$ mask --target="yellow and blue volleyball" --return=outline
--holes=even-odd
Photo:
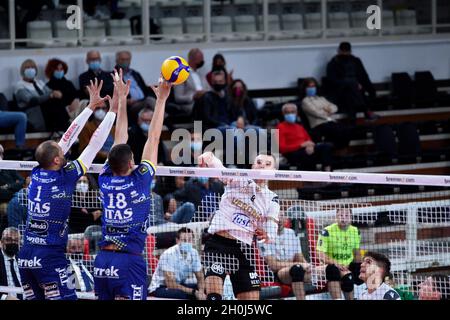
[[[190,72],[190,68],[188,64],[185,59],[179,56],[171,56],[164,61],[161,67],[161,73],[163,77],[166,81],[170,82],[175,85],[181,84],[187,80],[189,76]]]

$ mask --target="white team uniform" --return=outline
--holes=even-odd
[[[227,231],[230,235],[251,246],[255,232],[257,228],[264,228],[264,224],[270,218],[276,222],[278,221],[278,216],[280,208],[277,194],[268,189],[267,186],[260,187],[252,180],[233,180],[226,185],[225,191],[221,198],[219,208],[215,213],[211,222],[208,232],[212,234],[222,231]]]
[[[364,288],[360,294],[357,298],[357,300],[401,300],[400,295],[391,287],[385,283],[382,283],[374,292],[370,293],[369,293],[366,285],[364,283]]]

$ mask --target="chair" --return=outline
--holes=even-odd
[[[366,12],[351,12],[350,14],[352,26],[350,33],[351,36],[364,36],[377,35],[378,31],[377,29],[371,30],[367,28],[367,17],[368,17]]]
[[[181,18],[177,17],[169,17],[165,18],[160,18],[159,20],[161,27],[161,31],[164,36],[163,39],[170,42],[182,42],[188,40],[183,35],[183,27]]]
[[[87,39],[83,39],[83,44],[86,46],[104,45],[107,44],[105,23],[103,21],[97,20],[89,20],[85,22],[84,27],[84,37],[87,37]]]
[[[302,29],[303,31],[303,16],[300,14],[294,13],[290,13],[292,14],[283,14],[282,17],[282,29],[284,34],[289,36],[290,35],[294,37],[299,37],[303,34]]]
[[[134,44],[138,44],[141,42],[136,39],[132,39],[131,24],[130,20],[126,19],[117,19],[113,20],[108,20],[107,27],[108,35],[115,38],[110,41],[124,45],[126,44],[130,45]]]
[[[76,29],[71,30],[67,28],[66,21],[64,20],[54,21],[54,31],[55,37],[57,42],[60,42],[67,46],[77,46],[78,40],[78,30]]]
[[[314,38],[320,37],[322,34],[322,28],[321,13],[315,12],[311,13],[306,13],[305,16],[305,37]]]
[[[391,83],[392,87],[391,90],[392,104],[396,109],[403,108],[411,108],[412,104],[412,98],[413,86],[412,81],[408,73],[404,72],[399,73],[392,73],[391,78]]]
[[[438,94],[436,82],[431,72],[429,71],[416,71],[414,77],[415,106],[419,108],[431,108],[435,106],[437,102],[437,98]]]
[[[421,149],[419,133],[415,124],[410,122],[406,122],[399,125],[397,133],[398,141],[398,150],[400,155],[403,156],[416,157],[420,155]]]
[[[416,14],[415,10],[409,10],[403,9],[405,10],[400,10],[396,11],[396,22],[397,27],[395,33],[398,34],[413,34],[417,33],[417,27]]]
[[[329,28],[327,31],[327,35],[330,37],[343,37],[348,36],[350,27],[349,15],[345,12],[332,12],[334,13],[329,13]]]
[[[50,47],[54,45],[51,22],[47,21],[32,21],[27,23],[27,37],[32,40],[27,42],[27,47]]]
[[[204,28],[204,24],[203,17],[199,16],[194,16],[192,17],[186,17],[185,19],[186,29],[186,33],[187,33],[189,38],[190,38],[194,41],[201,41],[203,38]]]
[[[212,17],[211,18],[211,31],[213,34],[212,38],[215,40],[224,41],[228,41],[233,40],[236,38],[233,33],[232,20],[230,16],[214,16]]]
[[[382,13],[382,17],[381,30],[383,35],[388,35],[395,34],[394,12],[390,10],[383,10]]]
[[[389,159],[396,158],[398,154],[398,148],[396,140],[393,129],[391,126],[384,124],[385,125],[380,125],[375,128],[374,141],[375,146],[376,150],[382,157],[386,157]]]
[[[260,40],[263,38],[262,34],[257,34],[256,21],[255,16],[251,15],[241,15],[235,17],[235,21],[236,31],[238,33],[243,33],[243,35],[238,35],[241,39],[246,40]]]

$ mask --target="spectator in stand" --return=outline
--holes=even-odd
[[[211,79],[212,83],[212,89],[204,94],[203,99],[203,129],[216,128],[224,129],[230,126],[231,120],[230,117],[230,99],[227,90],[226,74],[225,74],[224,70],[218,70],[213,72]]]
[[[24,111],[27,115],[28,121],[33,131],[44,131],[52,129],[53,126],[67,127],[68,116],[66,112],[52,107],[50,100],[54,99],[57,100],[62,98],[62,93],[58,90],[51,90],[43,81],[36,78],[38,71],[36,63],[32,59],[27,59],[22,64],[20,68],[20,72],[22,79],[15,84],[14,95],[19,109]],[[50,122],[55,119],[58,119],[54,123]],[[55,118],[58,114],[61,118]]]
[[[79,141],[79,152],[81,153],[86,147],[89,143],[90,139],[101,123],[105,117],[109,109],[104,103],[102,107],[97,108],[86,124],[83,128],[78,137]],[[106,161],[109,152],[114,142],[115,126],[114,124],[104,144],[101,149],[97,154],[94,162],[103,163]]]
[[[450,300],[450,276],[443,274],[436,274],[426,278],[419,286],[418,299],[421,300]]]
[[[135,156],[135,160],[138,164],[141,160],[141,154],[146,141],[147,141],[148,128],[153,117],[153,110],[149,108],[145,108],[139,111],[137,119],[137,123],[131,124],[128,132],[130,138],[127,143],[131,148]],[[167,156],[168,152],[166,147],[165,147],[164,143],[159,143],[158,148],[158,165],[170,165],[170,160]]]
[[[375,120],[380,117],[369,110],[370,103],[376,98],[376,92],[361,60],[352,54],[351,45],[349,42],[342,42],[339,46],[337,55],[327,64],[327,77],[330,82],[330,93],[332,100],[346,112],[352,122],[356,122],[356,113],[359,111],[364,112],[367,120]],[[365,94],[368,93],[368,100]]]
[[[304,257],[302,251],[299,240],[295,234],[294,230],[284,227],[287,219],[284,215],[280,214],[279,217],[277,238],[273,242],[269,243],[260,244],[260,249],[265,260],[270,269],[272,270],[278,280],[285,284],[292,284],[292,290],[297,300],[304,300],[305,298],[304,282],[310,282],[311,278],[311,267]]]
[[[115,69],[118,71],[120,67],[123,71],[123,77],[124,81],[130,80],[131,82],[130,91],[127,100],[127,105],[128,117],[131,124],[135,124],[137,120],[138,114],[143,108],[149,108],[153,110],[155,106],[156,100],[154,93],[146,84],[143,78],[139,72],[130,68],[131,60],[132,56],[130,51],[120,51],[116,53],[116,64]]]
[[[102,204],[97,200],[98,195],[94,191],[98,190],[98,186],[94,177],[89,174],[84,174],[77,182],[75,192],[72,200],[76,205],[71,210],[69,224],[69,233],[83,233],[88,226],[93,225],[100,225],[101,223],[100,218],[103,212],[99,209],[93,209],[94,207],[98,208]]]
[[[232,126],[243,129],[257,126],[257,110],[255,105],[252,100],[248,95],[247,86],[241,79],[237,79],[232,81],[230,87],[230,110],[232,115],[232,119],[235,119],[236,121],[232,123]]]
[[[327,171],[331,171],[331,162],[332,158],[331,151],[332,148],[330,144],[326,143],[314,143],[309,135],[302,125],[296,122],[297,120],[297,106],[292,103],[283,104],[282,111],[285,120],[278,124],[277,128],[279,131],[279,148],[280,152],[288,161],[292,165],[296,165],[303,170],[316,170],[318,164],[322,164],[322,170]]]
[[[23,149],[25,146],[25,138],[27,127],[27,117],[26,113],[22,112],[16,112],[8,111],[8,102],[5,96],[0,92],[0,128],[14,128],[15,142],[17,149]]]
[[[193,247],[194,241],[194,234],[191,229],[183,227],[177,231],[176,244],[168,249],[161,255],[149,288],[150,295],[157,297],[164,298],[200,300],[206,300],[204,276],[199,254],[197,250]]]
[[[172,113],[176,112],[191,115],[195,102],[201,98],[209,88],[209,86],[204,75],[200,74],[199,69],[203,67],[204,63],[204,56],[202,51],[198,48],[192,48],[188,54],[188,63],[190,67],[190,76],[183,84],[174,86],[174,103],[177,105],[172,108],[174,110],[168,110],[168,113]]]
[[[232,76],[233,72],[233,70],[232,69],[229,73],[226,69],[226,63],[225,59],[223,55],[219,53],[218,53],[214,55],[212,62],[212,66],[211,70],[206,76],[207,81],[211,87],[212,85],[212,73],[217,70],[222,69],[224,70],[227,78],[227,84],[231,84],[233,80]]]
[[[19,249],[20,236],[18,228],[10,227],[4,230],[1,235],[0,260],[0,286],[6,286],[14,288],[21,288],[21,278],[18,267],[17,256]],[[9,293],[9,294],[0,293],[0,300],[23,300],[23,295],[21,294]]]
[[[8,227],[14,227],[18,228],[20,224],[21,225],[26,224],[27,212],[27,204],[26,206],[27,198],[27,189],[29,184],[31,180],[30,176],[27,176],[23,188],[16,192],[8,203],[7,208]]]
[[[99,51],[95,50],[87,51],[86,57],[86,61],[89,69],[85,72],[79,75],[79,85],[82,99],[88,99],[89,95],[87,90],[87,86],[90,85],[90,81],[94,81],[96,77],[99,82],[103,79],[103,85],[101,91],[101,96],[109,95],[111,98],[113,95],[113,83],[111,73],[107,71],[103,71],[101,67],[101,63],[102,59]]]
[[[76,115],[82,112],[81,107],[80,101],[78,97],[78,91],[75,87],[73,83],[65,77],[68,71],[68,67],[66,63],[59,59],[53,58],[48,61],[46,66],[45,71],[46,76],[49,80],[46,85],[52,90],[56,90],[61,92],[62,96],[60,100],[60,104],[65,107],[66,111],[69,115]]]
[[[311,135],[316,143],[324,141],[332,143],[335,148],[340,149],[348,146],[350,139],[350,128],[337,122],[331,117],[338,109],[336,105],[328,101],[325,97],[318,95],[319,85],[315,78],[306,78],[301,85],[302,108],[308,119],[311,129]]]

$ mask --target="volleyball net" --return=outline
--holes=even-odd
[[[194,235],[193,246],[201,260],[203,272],[220,265],[227,273],[223,295],[225,299],[234,299],[233,287],[240,277],[232,277],[240,271],[241,260],[226,253],[204,253],[204,245],[212,237],[208,231],[214,218],[214,228],[219,231],[221,222],[224,230],[234,225],[247,230],[266,228],[263,218],[279,207],[277,238],[264,242],[254,238],[251,244],[241,245],[241,252],[255,269],[261,283],[261,299],[291,299],[296,295],[280,274],[282,268],[298,262],[309,264],[304,280],[306,299],[331,299],[327,289],[326,258],[331,259],[358,275],[359,270],[353,270],[351,266],[369,252],[381,253],[389,259],[391,266],[383,280],[398,291],[403,299],[445,297],[449,296],[450,252],[450,177],[446,176],[331,172],[277,171],[183,167],[158,167],[150,198],[151,206],[148,218],[146,247],[143,255],[146,262],[150,288],[161,257],[165,251],[177,244],[177,232],[183,227],[191,229]],[[102,166],[94,164],[72,196],[72,210],[69,223],[68,257],[76,262],[72,268],[79,297],[93,299],[93,263],[99,250],[98,243],[101,238],[101,217],[104,213],[98,185],[98,176]],[[26,187],[15,191],[7,206],[8,223],[19,227],[22,233],[25,227],[28,198]],[[36,162],[0,161],[0,170],[7,170],[26,179]],[[195,283],[196,278],[179,271],[182,283]],[[213,216],[220,209],[231,218],[226,221]],[[364,284],[354,281],[355,297]],[[15,290],[2,287],[2,291]]]

